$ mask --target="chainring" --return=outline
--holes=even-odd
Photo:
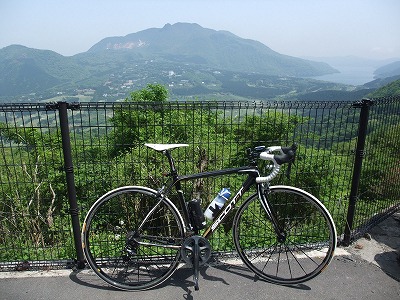
[[[194,260],[196,256],[196,250],[198,253],[198,258],[199,266],[203,265],[210,259],[211,255],[211,246],[208,240],[203,237],[195,235],[187,238],[185,240],[181,247],[181,256],[184,261],[188,264],[193,266],[195,264]]]

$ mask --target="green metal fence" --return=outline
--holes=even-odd
[[[105,192],[122,185],[145,185],[156,188],[161,185],[168,167],[163,157],[145,148],[143,143],[188,143],[190,147],[176,150],[177,166],[181,174],[245,165],[245,149],[257,145],[289,145],[295,142],[299,145],[298,155],[290,178],[282,176],[272,183],[295,185],[314,194],[327,206],[334,218],[339,235],[339,242],[348,243],[400,207],[399,187],[400,161],[398,157],[400,130],[400,96],[354,102],[236,102],[80,103],[20,104],[0,105],[0,271],[65,267],[83,263],[79,232],[79,224],[94,201]],[[201,196],[205,202],[213,198],[220,188],[229,185],[233,190],[238,182],[234,177],[202,183],[208,186]],[[230,235],[228,226],[222,226],[212,240],[213,247],[224,254],[234,251],[232,243],[221,243]]]

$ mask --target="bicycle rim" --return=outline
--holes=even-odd
[[[150,189],[139,187],[124,187],[112,191],[104,195],[92,206],[86,217],[82,232],[82,239],[86,258],[89,265],[100,278],[117,288],[125,290],[142,290],[151,288],[162,283],[172,275],[179,263],[180,257],[180,246],[183,240],[184,232],[182,218],[174,205],[166,198],[161,199],[156,196],[156,192]]]
[[[336,244],[336,230],[332,218],[327,210],[320,201],[310,194],[300,189],[286,186],[272,186],[268,195],[268,201],[276,217],[279,227],[283,230],[284,238],[278,238],[271,221],[261,204],[257,194],[247,199],[239,209],[235,217],[233,232],[235,245],[239,255],[243,261],[252,271],[265,280],[281,284],[295,284],[309,280],[322,272],[332,259]]]

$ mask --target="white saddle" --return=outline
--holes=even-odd
[[[173,149],[181,147],[186,147],[190,145],[186,144],[153,144],[145,143],[147,144],[143,144],[146,146],[157,151],[163,151],[171,149]]]

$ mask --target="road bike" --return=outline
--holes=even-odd
[[[189,146],[185,144],[144,144],[148,147],[167,156],[170,169],[167,182],[157,190],[141,186],[123,186],[110,191],[99,198],[88,211],[82,227],[82,240],[86,261],[97,275],[111,285],[121,290],[146,290],[161,284],[171,276],[180,264],[184,262],[193,267],[194,288],[198,291],[199,267],[207,263],[212,255],[212,251],[209,238],[226,221],[228,216],[235,211],[232,228],[234,246],[243,263],[260,278],[273,283],[282,284],[297,284],[311,279],[321,273],[331,261],[336,247],[337,235],[334,222],[329,212],[317,198],[304,190],[295,187],[282,185],[270,185],[270,181],[278,175],[282,165],[294,161],[297,148],[295,144],[289,147],[275,146],[270,147],[260,146],[247,150],[249,164],[245,166],[179,176],[172,154],[173,149]],[[245,179],[239,189],[222,205],[209,206],[212,210],[212,221],[205,222],[202,208],[198,199],[186,201],[182,186],[183,182],[233,174],[244,175]],[[270,167],[268,176],[262,176],[257,163],[261,160],[268,161]],[[236,204],[246,192],[253,192],[240,206]],[[177,200],[172,202],[171,197],[173,190]]]

